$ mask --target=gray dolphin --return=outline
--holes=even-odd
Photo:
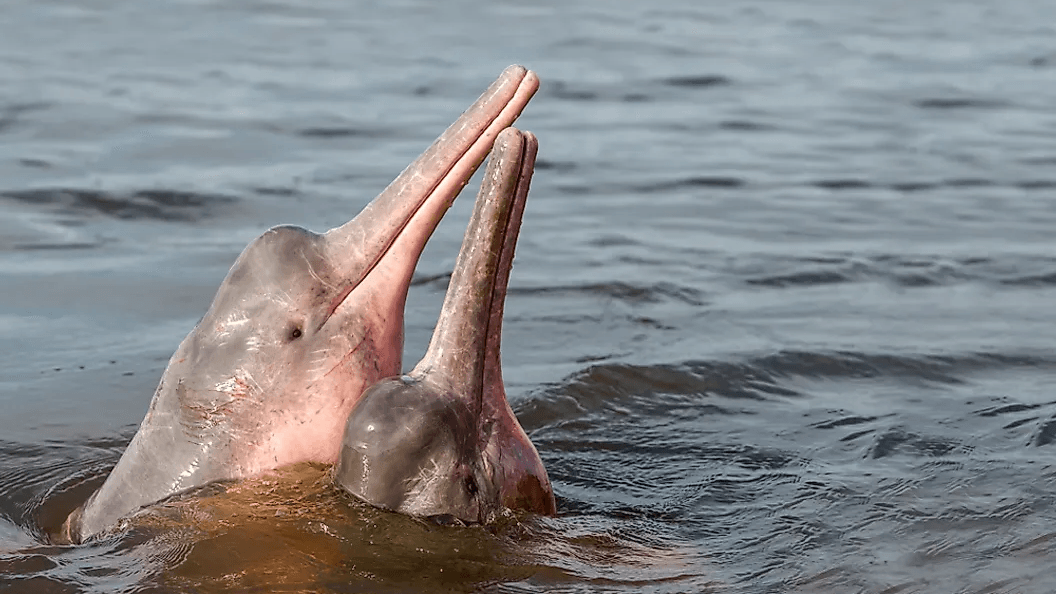
[[[77,543],[108,528],[139,509],[174,494],[218,480],[251,477],[295,462],[336,462],[346,419],[367,386],[401,371],[405,299],[413,271],[424,245],[447,209],[486,156],[497,135],[515,120],[539,86],[535,73],[511,65],[466,112],[354,219],[321,235],[293,226],[274,227],[252,242],[239,257],[218,290],[210,309],[178,347],[162,376],[141,426],[103,485],[66,519],[60,538]]]
[[[452,275],[440,317],[425,356],[412,371],[402,377],[385,379],[367,390],[349,415],[338,462],[332,471],[335,482],[350,493],[375,506],[412,515],[441,518],[459,523],[488,523],[505,508],[551,515],[556,512],[553,490],[540,457],[508,404],[501,374],[500,339],[504,303],[518,233],[537,151],[535,136],[510,128],[499,135]]]

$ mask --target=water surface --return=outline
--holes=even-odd
[[[717,3],[503,2],[392,3],[175,1],[161,5],[118,0],[82,4],[11,0],[0,20],[0,479],[0,585],[21,592],[390,590],[832,592],[1051,592],[1056,586],[1048,568],[1055,556],[1056,288],[1056,5],[1041,0],[844,3],[828,0]],[[559,500],[557,518],[514,518],[493,529],[444,527],[370,510],[334,492],[320,467],[210,489],[151,510],[147,519],[82,548],[48,544],[46,533],[101,482],[138,426],[169,355],[204,312],[230,264],[252,238],[279,222],[325,230],[351,218],[512,62],[538,71],[544,84],[518,125],[539,135],[541,149],[506,310],[503,368],[513,405],[547,465]],[[418,360],[432,331],[472,202],[464,195],[450,212],[422,257],[408,303],[405,365]]]

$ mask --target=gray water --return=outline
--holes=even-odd
[[[1056,551],[1056,314],[1056,3],[1040,0],[851,3],[834,0],[715,2],[310,2],[6,0],[0,17],[0,590],[27,592],[391,591],[1052,592]],[[352,217],[512,62],[537,70],[544,84],[517,124],[539,135],[541,149],[506,308],[503,364],[510,400],[547,464],[560,514],[489,529],[437,527],[346,502],[310,473],[291,488],[243,484],[272,517],[194,528],[179,511],[81,547],[49,545],[46,534],[103,479],[136,429],[168,357],[206,309],[226,270],[249,240],[279,222],[326,230]],[[406,366],[418,360],[431,333],[473,200],[461,197],[422,255],[407,307]]]

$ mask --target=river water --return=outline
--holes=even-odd
[[[0,590],[27,592],[397,591],[1052,592],[1056,585],[1056,358],[1056,3],[1038,0],[849,3],[836,0],[586,2],[315,2],[6,0],[0,27]],[[295,468],[280,476],[213,488],[159,507],[137,525],[79,548],[49,544],[46,534],[104,478],[140,422],[168,356],[205,311],[229,266],[249,240],[279,222],[326,230],[352,217],[512,62],[537,70],[544,84],[517,124],[538,134],[541,149],[506,308],[503,366],[511,401],[547,466],[559,500],[557,518],[528,517],[489,529],[442,527],[365,508],[334,493],[322,468]],[[424,353],[472,205],[471,194],[451,209],[422,258],[407,304],[406,367]]]

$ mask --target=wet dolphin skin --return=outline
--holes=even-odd
[[[372,505],[412,515],[435,517],[465,523],[488,523],[506,509],[555,514],[555,497],[542,461],[508,405],[501,374],[500,343],[503,308],[515,246],[537,151],[536,137],[512,128],[502,132],[496,142],[430,345],[422,361],[407,375],[382,381],[368,389],[349,417],[338,462],[334,468],[334,480],[342,488]]]
[[[409,282],[422,249],[446,210],[490,150],[498,134],[516,119],[539,85],[535,74],[518,66],[509,67],[453,125],[354,219],[321,235],[291,225],[272,228],[250,244],[232,266],[207,313],[176,350],[162,376],[141,426],[103,485],[66,519],[60,539],[79,542],[108,528],[136,510],[174,494],[218,480],[251,477],[276,468],[300,462],[335,463],[347,417],[367,386],[401,371],[404,309]]]

